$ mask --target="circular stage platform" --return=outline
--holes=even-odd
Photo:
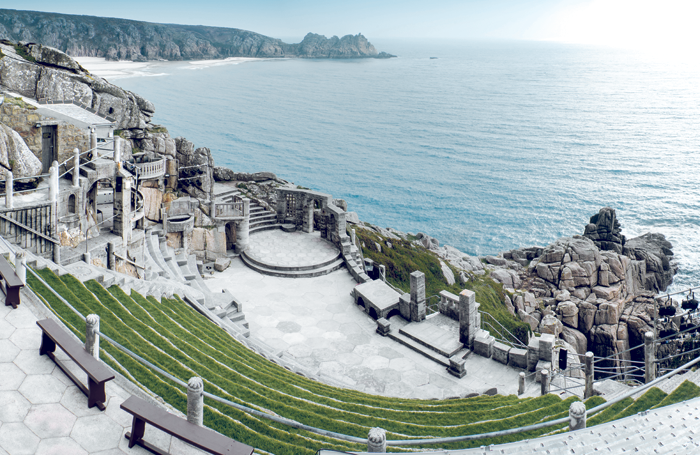
[[[324,275],[340,268],[344,263],[339,249],[331,243],[320,237],[320,232],[309,233],[297,232],[285,232],[281,230],[268,230],[251,235],[248,248],[241,256],[246,265],[263,274],[285,277],[307,277]]]

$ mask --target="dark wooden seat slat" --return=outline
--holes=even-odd
[[[131,433],[127,433],[126,437],[130,440],[129,448],[136,444],[142,445],[146,444],[150,450],[162,453],[143,441],[144,422],[149,424],[198,448],[213,454],[242,455],[249,455],[253,453],[253,447],[236,441],[220,434],[210,429],[193,424],[184,419],[169,413],[135,396],[131,396],[119,406],[127,412],[133,415],[134,419]],[[132,443],[132,435],[134,435]]]
[[[5,304],[7,306],[13,306],[13,308],[17,308],[20,303],[20,288],[25,285],[17,275],[14,268],[8,263],[4,256],[0,255],[0,276],[3,281],[2,286],[6,295]]]
[[[51,319],[45,319],[36,322],[42,330],[42,341],[40,349],[40,355],[48,355],[83,392],[88,398],[88,407],[96,406],[104,411],[106,398],[105,389],[105,383],[116,376],[103,364],[88,353],[81,344],[77,342],[55,321]],[[60,360],[56,358],[54,352],[57,344],[88,376],[88,386],[86,387]]]

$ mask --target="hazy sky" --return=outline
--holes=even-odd
[[[195,24],[241,28],[276,37],[299,40],[309,31],[329,36],[362,33],[370,39],[393,38],[518,39],[543,40],[628,47],[665,47],[684,43],[695,46],[700,40],[700,0],[401,0],[357,0],[353,1],[303,0],[293,2],[276,0],[241,1],[237,0],[121,0],[117,2],[78,0],[69,1],[37,0],[33,2],[6,0],[1,7],[9,8],[116,17],[166,23]]]

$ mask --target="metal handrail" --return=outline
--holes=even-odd
[[[521,348],[527,349],[527,346],[523,343],[514,335],[507,329],[494,317],[490,313],[483,311],[479,310],[479,314],[487,315],[502,329],[515,340],[515,343]],[[505,340],[505,338],[498,329],[494,327],[489,323],[482,319],[482,324],[486,324],[493,328],[503,339],[503,341],[515,348],[515,346],[511,341]]]

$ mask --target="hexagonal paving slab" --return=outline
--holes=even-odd
[[[25,379],[26,374],[13,363],[0,363],[0,390],[17,390]]]
[[[78,418],[74,425],[70,436],[82,447],[89,452],[94,452],[111,449],[118,447],[124,428],[102,413],[98,415],[88,416]]]
[[[67,386],[54,376],[49,374],[45,375],[33,375],[27,376],[18,390],[29,401],[33,404],[56,403],[60,401]]]
[[[28,374],[51,374],[56,367],[56,365],[47,355],[39,355],[39,350],[35,350],[25,349],[12,361],[23,371]]]
[[[9,455],[31,455],[35,453],[39,444],[40,440],[27,426],[20,422],[14,423],[6,423],[0,426],[0,447],[7,451]]]
[[[70,435],[73,426],[77,418],[74,415],[61,405],[56,403],[34,405],[30,410],[24,421],[25,425],[41,438],[51,438],[66,437]]]
[[[13,334],[16,329],[13,325],[3,319],[0,319],[0,339],[8,339]]]
[[[56,438],[42,439],[37,450],[36,455],[87,455],[88,453],[74,440],[68,437]]]
[[[10,341],[6,339],[0,339],[0,363],[12,362],[16,357],[19,354],[20,350],[15,344]]]
[[[2,391],[0,394],[0,422],[8,423],[11,422],[19,422],[23,421],[28,412],[32,404],[17,391]]]

